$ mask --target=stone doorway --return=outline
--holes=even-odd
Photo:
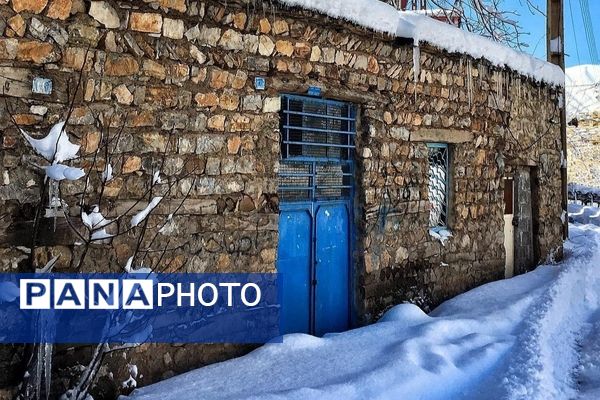
[[[534,265],[535,254],[534,253],[533,230],[532,190],[531,168],[526,166],[517,168],[515,179],[515,210],[514,208],[515,218],[514,227],[515,231],[514,252],[515,261],[514,266],[514,274],[521,274],[531,270]]]

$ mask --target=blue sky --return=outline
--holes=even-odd
[[[586,38],[580,5],[580,0],[564,0],[565,14],[565,28],[566,36],[565,41],[566,63],[567,67],[582,64],[590,64],[591,60]],[[542,59],[546,59],[546,46],[545,37],[546,27],[545,16],[539,14],[533,15],[524,4],[527,0],[505,0],[504,5],[507,10],[516,10],[520,15],[518,19],[525,32],[531,33],[522,39],[530,46],[524,50]],[[588,0],[590,11],[596,42],[597,52],[600,53],[600,0]],[[546,0],[532,0],[537,5],[545,12],[546,4]],[[579,58],[577,54],[577,47],[579,51]],[[573,12],[571,20],[571,8]]]

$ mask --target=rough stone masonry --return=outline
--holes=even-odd
[[[387,307],[408,300],[427,308],[478,285],[504,277],[504,178],[530,168],[535,186],[533,238],[536,262],[561,253],[560,158],[559,91],[483,61],[421,45],[416,76],[413,61],[413,44],[304,10],[285,8],[275,2],[243,0],[154,0],[116,1],[50,0],[0,0],[0,82],[3,92],[0,107],[0,213],[0,271],[22,271],[31,253],[37,266],[60,254],[57,271],[71,271],[78,252],[72,237],[47,235],[40,246],[30,249],[24,228],[31,219],[44,181],[33,166],[37,159],[9,118],[8,106],[20,127],[41,134],[65,115],[70,97],[77,96],[67,132],[82,145],[83,155],[93,154],[100,142],[99,118],[115,129],[124,127],[113,167],[119,176],[106,187],[107,216],[127,209],[131,202],[144,194],[153,167],[168,148],[162,173],[169,182],[178,181],[171,201],[161,205],[157,213],[166,215],[188,191],[190,195],[163,236],[175,249],[164,262],[172,271],[209,272],[275,272],[278,237],[279,94],[305,93],[310,85],[321,87],[324,97],[352,102],[358,107],[356,224],[358,233],[352,273],[357,324],[373,322]],[[126,363],[140,364],[139,386],[247,351],[248,347],[229,345],[145,345],[129,353],[112,355],[93,391],[94,398],[113,398],[128,375]],[[451,145],[450,237],[445,246],[429,235],[428,163],[426,142],[447,142]],[[92,248],[85,271],[121,271],[136,243],[126,236]],[[60,377],[67,379],[86,349],[61,348]],[[0,367],[20,364],[20,348],[3,346]],[[34,77],[51,78],[54,87],[49,95],[31,93]],[[63,184],[63,200],[74,205],[82,183]],[[11,387],[21,375],[19,368],[10,368],[16,373],[0,376],[0,386]],[[254,89],[254,77],[266,77],[265,91]],[[83,73],[80,90],[74,94],[80,69]],[[91,165],[88,155],[78,162],[86,169]]]

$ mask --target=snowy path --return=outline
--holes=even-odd
[[[580,360],[575,373],[575,377],[578,390],[578,400],[596,400],[600,399],[600,309],[598,306],[594,311],[592,306],[600,304],[600,287],[598,273],[591,278],[595,282],[596,290],[586,295],[586,301],[589,305],[589,311],[588,318],[583,327],[579,341]],[[598,256],[598,249],[590,246],[590,242],[585,238],[589,236],[588,231],[596,230],[590,226],[581,226],[571,236],[571,241],[578,243],[574,251],[581,252],[575,256],[589,256],[593,265],[600,269],[600,256]],[[596,214],[600,214],[600,210],[596,209]],[[598,224],[598,218],[593,223]]]
[[[392,309],[376,324],[344,333],[318,338],[300,334],[284,336],[284,343],[266,345],[244,357],[199,369],[135,391],[134,399],[362,399],[504,399],[541,400],[581,398],[600,399],[600,227],[593,225],[571,225],[571,239],[566,247],[567,259],[563,264],[542,266],[531,273],[508,280],[488,284],[450,300],[428,315],[413,305],[400,305]]]
[[[581,342],[581,352],[582,356],[577,372],[578,386],[580,393],[578,400],[595,400],[600,399],[600,312],[597,312],[590,322],[587,334]]]
[[[579,346],[591,316],[600,310],[598,295],[600,288],[600,258],[598,247],[600,240],[600,232],[597,227],[586,226],[580,227],[571,226],[571,239],[566,246],[568,261],[544,294],[537,300],[524,321],[524,328],[512,353],[507,376],[509,397],[513,399],[565,399],[577,397],[576,371],[581,357]]]

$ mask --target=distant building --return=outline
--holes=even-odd
[[[567,119],[569,123],[567,128],[568,154],[568,179],[571,184],[570,197],[574,196],[574,189],[576,186],[580,197],[586,193],[585,187],[596,188],[590,191],[595,192],[597,199],[600,186],[600,65],[581,65],[567,68],[566,85]]]
[[[447,22],[455,26],[460,27],[461,23],[461,17],[459,13],[454,10],[439,9],[428,9],[426,0],[400,0],[401,2],[400,6],[401,10],[406,11],[413,11],[417,12],[422,13],[442,22]]]

